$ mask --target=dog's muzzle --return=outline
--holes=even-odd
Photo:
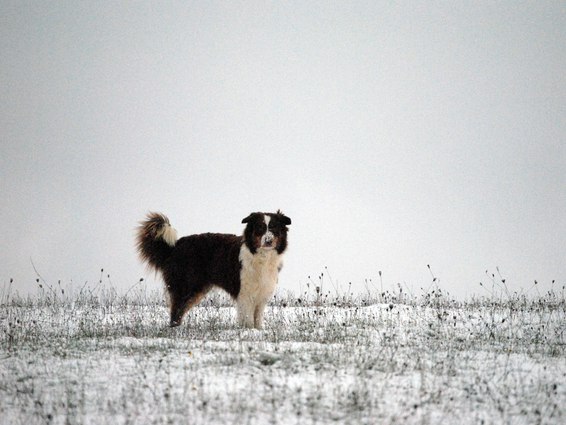
[[[274,245],[275,239],[274,235],[270,232],[268,232],[262,237],[261,242],[261,246],[265,248],[272,248]]]

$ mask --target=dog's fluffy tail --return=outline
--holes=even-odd
[[[165,215],[158,213],[150,212],[137,228],[136,245],[140,259],[150,267],[156,271],[162,270],[165,263],[169,257],[177,241],[177,231],[170,225],[169,220]]]

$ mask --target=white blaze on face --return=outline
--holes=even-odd
[[[264,221],[266,225],[266,233],[262,236],[261,241],[261,246],[264,247],[266,246],[266,242],[270,247],[274,239],[274,235],[273,234],[269,229],[269,223],[271,219],[271,217],[272,216],[264,215]]]

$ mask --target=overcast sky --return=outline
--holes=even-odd
[[[29,258],[47,281],[78,284],[97,281],[102,267],[118,288],[127,288],[144,275],[149,286],[159,286],[138,261],[133,246],[134,227],[149,209],[166,213],[181,235],[206,232],[242,233],[241,219],[253,211],[283,210],[293,221],[280,286],[297,291],[327,267],[335,285],[363,290],[365,277],[376,283],[382,270],[384,290],[400,283],[415,294],[430,285],[429,263],[442,288],[461,298],[483,291],[478,282],[489,283],[485,271],[501,271],[511,291],[527,290],[538,279],[540,290],[566,285],[566,2],[558,1],[391,2],[387,1],[207,2],[86,2],[0,1],[0,178],[1,216],[0,287],[14,279],[13,290],[35,292],[35,275]]]

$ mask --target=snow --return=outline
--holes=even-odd
[[[217,306],[195,307],[180,328],[168,329],[166,308],[158,303],[73,303],[58,302],[21,305],[12,301],[0,304],[0,324],[4,330],[0,338],[0,424],[78,423],[86,424],[167,423],[309,424],[334,423],[460,423],[563,423],[566,419],[565,309],[563,300],[552,308],[534,304],[494,306],[490,304],[430,307],[387,303],[367,306],[268,306],[264,331],[238,328],[234,308]]]

